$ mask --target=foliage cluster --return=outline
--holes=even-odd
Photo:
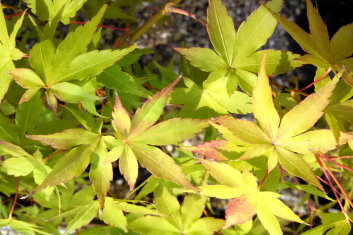
[[[221,0],[209,0],[206,26],[213,48],[174,48],[181,56],[177,73],[173,65],[163,66],[154,61],[146,65],[139,64],[139,57],[151,51],[136,47],[133,42],[137,39],[180,1],[172,1],[131,34],[129,29],[117,42],[118,49],[99,49],[104,28],[99,27],[103,18],[120,18],[122,27],[131,24],[136,20],[131,16],[139,1],[106,1],[110,6],[99,1],[73,0],[22,0],[30,8],[20,14],[6,15],[0,10],[0,194],[0,227],[7,227],[23,234],[159,234],[280,234],[287,232],[294,234],[349,234],[351,229],[352,195],[353,97],[353,24],[343,26],[330,38],[326,27],[317,9],[310,0],[306,0],[307,11],[310,33],[305,31],[279,14],[284,1],[274,0],[262,4],[236,29]],[[317,69],[313,82],[315,93],[305,94],[303,89],[290,90],[276,83],[273,76],[292,70],[305,64],[313,64]],[[286,51],[261,49],[273,33],[278,23],[288,32],[307,54],[301,55]],[[296,213],[281,200],[281,193],[289,189],[299,193],[301,200],[296,206],[308,207],[306,214]],[[110,191],[114,174],[122,173],[131,191],[128,195],[114,193]],[[71,24],[67,35],[63,36],[57,28],[70,23],[79,9],[92,19],[81,25]],[[211,202],[212,198],[227,200],[225,218],[215,218]],[[203,135],[204,143],[196,146],[185,146],[183,141],[196,135]],[[139,166],[147,169],[152,175],[142,182],[138,181]],[[26,48],[28,39],[35,39],[36,43],[30,49]],[[175,147],[174,158],[166,149],[171,145]],[[340,211],[333,212],[335,205]]]

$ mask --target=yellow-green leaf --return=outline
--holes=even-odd
[[[241,119],[235,119],[229,116],[225,116],[220,118],[215,119],[215,122],[226,128],[230,131],[231,131],[233,135],[242,141],[251,144],[262,144],[271,143],[271,141],[267,135],[254,123],[253,122]]]
[[[72,179],[81,175],[87,167],[90,162],[92,151],[89,146],[84,145],[74,148],[61,157],[59,161],[55,165],[52,171],[48,175],[41,185],[38,186],[35,190],[36,192],[41,190],[49,186],[54,186],[63,183],[65,183]]]
[[[58,149],[66,149],[71,148],[78,145],[90,144],[95,141],[99,139],[99,135],[95,133],[87,131],[83,129],[79,128],[74,128],[76,129],[68,129],[62,132],[46,135],[27,135],[28,138],[40,141],[41,142],[51,146]]]
[[[180,205],[177,198],[172,193],[170,189],[161,185],[160,184],[154,192],[155,201],[157,209],[161,214],[163,214],[168,221],[180,230],[184,229],[183,228],[182,219],[180,209]]]
[[[192,48],[174,48],[174,51],[175,50],[181,54],[194,66],[205,72],[211,72],[226,67],[226,64],[223,59],[212,50],[208,48],[199,48],[196,47]]]
[[[221,0],[209,0],[209,6],[207,10],[207,27],[210,39],[214,48],[217,52],[224,60],[230,66],[232,62],[233,53],[235,38],[236,33],[234,27],[233,22],[230,16],[228,15],[227,10],[223,5]]]
[[[33,70],[25,68],[20,68],[10,71],[10,74],[17,83],[24,88],[29,89],[33,88],[37,88],[44,87],[44,84],[40,77],[36,74]]]
[[[279,128],[280,119],[276,109],[275,109],[272,97],[272,90],[270,86],[268,78],[266,74],[265,68],[266,54],[263,55],[261,66],[256,85],[253,92],[253,110],[254,116],[257,121],[261,127],[270,139],[273,142],[277,136],[278,126]]]
[[[276,19],[262,6],[253,12],[247,17],[246,21],[242,22],[239,28],[236,36],[233,61],[232,65],[245,58],[253,53],[258,49],[265,44],[268,39],[272,34],[277,24]],[[274,11],[277,12],[281,9],[282,0],[274,0],[266,4]]]
[[[337,62],[342,60],[352,55],[353,51],[353,24],[350,24],[343,26],[335,33],[330,42],[330,54],[332,62],[336,63]]]
[[[174,118],[163,122],[156,124],[158,125],[153,126],[146,130],[141,133],[136,131],[133,135],[129,136],[129,141],[137,142],[152,145],[163,145],[176,144],[185,139],[190,138],[195,134],[199,132],[205,128],[209,125],[208,120],[186,119]]]
[[[144,168],[145,167],[149,171],[155,176],[165,179],[184,186],[197,192],[197,190],[187,179],[180,166],[176,164],[172,158],[158,148],[142,144],[132,143],[130,145],[138,160]]]
[[[121,173],[127,181],[131,191],[134,187],[138,174],[138,163],[136,157],[136,156],[130,147],[126,146],[125,145],[124,150],[124,151],[119,160],[119,168]]]
[[[323,188],[313,172],[311,168],[307,162],[299,155],[282,148],[278,147],[276,148],[278,159],[282,167],[291,174],[301,178],[306,181],[316,186],[320,189],[323,190]]]
[[[102,212],[99,217],[102,220],[107,224],[121,229],[126,232],[127,232],[127,222],[126,218],[124,214],[117,204],[118,203],[115,203],[111,197],[106,197],[105,199],[104,208]]]
[[[137,132],[142,132],[154,124],[158,119],[162,113],[163,111],[164,106],[166,103],[173,88],[178,82],[181,79],[179,78],[174,81],[168,86],[161,91],[157,93],[150,99],[145,102],[142,107],[141,107],[136,111],[131,123],[131,129],[130,133]]]
[[[285,139],[286,138],[300,134],[312,127],[321,117],[325,108],[329,103],[329,99],[338,81],[336,76],[334,79],[315,93],[312,94],[307,97],[298,105],[284,115],[281,122],[278,132],[278,136],[277,140]]]
[[[309,27],[311,35],[311,36],[316,47],[318,52],[325,58],[329,58],[329,36],[327,28],[320,15],[317,8],[314,8],[313,4],[312,4],[311,0],[306,0],[307,11],[307,15],[309,23]]]

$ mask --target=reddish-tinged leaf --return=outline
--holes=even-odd
[[[121,136],[123,136],[127,135],[130,130],[131,124],[131,120],[129,115],[125,108],[122,105],[120,100],[118,96],[116,96],[115,101],[114,111],[112,114],[113,119],[112,124],[116,132],[119,132]]]
[[[180,76],[179,78],[174,81],[168,86],[159,92],[155,94],[152,98],[145,102],[142,107],[137,110],[133,118],[132,119],[131,125],[131,129],[130,133],[138,132],[142,132],[155,123],[163,112],[163,109],[173,88],[178,82],[181,78]]]
[[[181,54],[194,66],[205,72],[210,72],[226,67],[226,65],[223,59],[212,50],[208,48],[199,48],[193,47],[195,48],[174,48],[174,51],[175,50]]]
[[[27,135],[28,138],[32,139],[37,140],[43,143],[51,146],[58,149],[66,149],[71,148],[78,145],[90,144],[96,140],[98,140],[100,136],[98,134],[91,132],[85,130],[80,128],[76,128],[74,129],[68,129],[62,132],[53,134],[45,135]]]
[[[209,124],[208,120],[190,119],[186,119],[174,118],[157,124],[142,132],[135,131],[132,135],[129,136],[129,141],[147,144],[152,145],[162,145],[177,144],[181,141],[185,139],[190,138],[195,134],[199,132],[203,129],[210,125]]]
[[[191,151],[195,154],[197,154],[203,156],[207,159],[222,160],[226,160],[227,158],[219,151],[216,149],[220,149],[225,146],[228,142],[229,141],[223,140],[212,140],[214,141],[206,142],[204,143],[196,146],[184,147],[181,148],[187,151]]]
[[[134,143],[129,143],[132,149],[136,156],[136,157],[143,167],[147,168],[153,175],[173,182],[184,186],[185,187],[193,190],[198,191],[187,179],[180,166],[176,164],[172,158],[158,148],[142,144]]]
[[[243,195],[239,197],[234,199],[229,203],[228,204],[225,213],[226,222],[223,228],[224,229],[226,229],[232,226],[237,224],[241,224],[247,221],[252,219],[252,218],[256,213],[255,206],[252,204],[247,195]]]

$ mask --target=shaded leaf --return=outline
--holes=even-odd
[[[292,174],[299,177],[308,182],[316,186],[321,190],[323,190],[323,188],[310,167],[307,162],[298,155],[285,149],[277,147],[276,150],[278,158],[279,161],[283,168],[291,174]]]
[[[73,80],[83,80],[84,78],[91,77],[95,76],[99,74],[106,68],[112,65],[117,61],[135,49],[135,46],[131,46],[131,47],[120,50],[102,50],[100,51],[96,50],[81,54],[72,60],[69,66],[62,71],[59,79],[56,80],[56,82],[63,82]]]
[[[211,72],[226,67],[226,64],[222,58],[216,54],[213,50],[206,48],[199,48],[195,47],[193,48],[174,48],[174,51],[175,50],[181,54],[194,66],[205,72]]]

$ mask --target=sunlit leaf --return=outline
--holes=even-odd
[[[226,9],[222,4],[221,0],[209,0],[209,7],[207,11],[207,27],[210,38],[213,46],[219,55],[226,61],[228,65],[231,65],[233,56],[234,43],[235,39],[235,34],[236,34],[232,20],[228,14]]]
[[[113,200],[110,196],[105,198],[104,208],[102,212],[99,217],[102,220],[107,224],[117,227],[125,231],[126,233],[127,229],[127,221],[122,211],[121,210]]]
[[[68,129],[60,133],[58,133],[47,135],[29,135],[26,137],[36,140],[41,141],[41,142],[51,146],[58,149],[65,149],[73,147],[79,145],[89,144],[95,140],[98,140],[99,136],[98,134],[90,132],[80,128],[77,128],[73,129]]]
[[[88,146],[83,145],[78,147],[74,148],[61,157],[59,161],[55,165],[53,169],[49,174],[42,184],[35,189],[35,191],[39,191],[49,186],[54,186],[63,183],[67,182],[75,177],[80,176],[87,167],[90,162],[92,151]]]

